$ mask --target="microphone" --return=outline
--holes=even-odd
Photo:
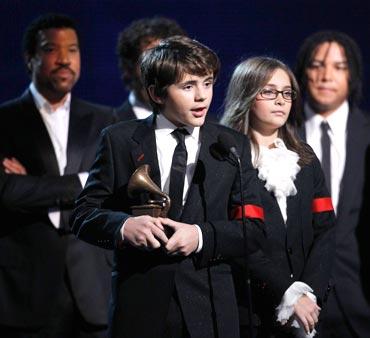
[[[221,151],[225,154],[232,154],[236,158],[238,165],[240,190],[241,204],[242,214],[243,236],[245,266],[244,273],[244,278],[246,282],[247,295],[248,313],[249,329],[249,333],[250,337],[253,337],[253,314],[252,303],[251,284],[251,280],[249,268],[248,263],[248,250],[247,233],[246,229],[247,225],[246,222],[246,218],[244,206],[245,204],[243,190],[243,173],[240,156],[236,148],[236,143],[234,138],[230,133],[223,132],[218,135],[218,144]]]
[[[235,140],[233,136],[230,134],[225,132],[218,135],[218,144],[220,148],[220,149],[223,153],[228,154],[230,153],[234,155],[236,159],[240,160],[240,156],[236,148],[235,144]]]

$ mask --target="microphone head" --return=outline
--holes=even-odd
[[[222,152],[226,153],[227,154],[232,153],[235,157],[239,158],[239,155],[236,148],[236,143],[234,137],[230,134],[225,132],[218,134],[218,144]]]

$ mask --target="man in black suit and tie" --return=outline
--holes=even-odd
[[[92,168],[85,188],[77,201],[73,217],[73,231],[81,238],[90,243],[113,249],[115,254],[115,265],[113,271],[113,299],[110,315],[110,337],[151,338],[184,337],[201,338],[239,338],[238,313],[230,267],[228,263],[229,258],[244,255],[245,251],[241,218],[245,216],[245,226],[248,253],[258,250],[263,239],[263,211],[260,206],[255,173],[251,165],[249,141],[246,137],[228,128],[209,122],[204,122],[212,99],[213,87],[219,68],[219,62],[215,53],[205,46],[186,37],[171,37],[162,41],[158,46],[146,52],[141,65],[143,82],[150,98],[155,114],[146,119],[118,123],[105,130],[95,163]],[[129,197],[127,186],[133,171],[144,164],[148,164],[151,169],[151,179],[172,198],[167,218],[144,215],[132,216],[131,206],[147,202],[143,195]],[[235,158],[230,148],[241,155],[244,203],[240,193],[240,179]],[[221,134],[232,142],[218,142]]]
[[[159,40],[176,35],[187,35],[177,22],[168,18],[162,17],[152,17],[150,18],[145,18],[134,21],[119,34],[116,51],[119,61],[119,65],[122,77],[130,93],[128,98],[120,107],[116,108],[116,113],[119,119],[123,121],[134,119],[146,118],[153,113],[148,96],[144,87],[141,82],[139,61],[142,53],[146,50],[154,47],[159,44]]]
[[[368,214],[369,205],[368,186],[370,131],[370,120],[357,107],[361,93],[362,63],[359,47],[348,35],[335,31],[323,31],[314,34],[307,38],[299,51],[296,69],[296,74],[306,96],[306,101],[304,106],[305,118],[303,133],[307,141],[312,147],[321,161],[327,184],[332,197],[337,216],[336,233],[336,253],[332,276],[332,288],[322,314],[320,337],[370,337],[370,312],[368,272],[364,273],[369,255],[368,245],[364,242],[370,237],[364,235],[364,231],[369,234],[368,220],[364,219],[363,215]]]
[[[6,337],[106,337],[110,271],[108,251],[97,248],[78,240],[71,234],[68,221],[71,205],[64,203],[65,197],[63,192],[55,201],[55,192],[63,189],[70,190],[73,183],[74,195],[77,184],[81,190],[87,177],[87,173],[94,160],[99,137],[101,130],[115,121],[114,116],[108,108],[89,103],[71,96],[71,91],[80,76],[80,58],[79,41],[75,24],[69,17],[56,14],[46,14],[33,21],[24,33],[24,55],[32,83],[22,96],[1,105],[0,152],[5,157],[2,163],[8,173],[25,173],[45,179],[52,179],[50,189],[50,204],[47,211],[35,210],[30,213],[12,212],[2,209],[2,220],[0,247],[0,335]],[[36,198],[46,198],[38,191],[41,187],[30,189],[30,205]]]

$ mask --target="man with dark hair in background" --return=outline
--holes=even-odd
[[[322,31],[309,36],[304,42],[299,51],[296,67],[296,74],[306,98],[304,107],[305,119],[303,133],[307,141],[312,147],[321,161],[328,187],[331,192],[334,206],[337,215],[336,236],[336,255],[332,275],[331,290],[323,311],[321,328],[319,327],[320,337],[370,337],[370,313],[368,273],[365,269],[365,261],[369,255],[367,241],[369,237],[369,232],[366,218],[369,211],[368,177],[370,134],[370,121],[358,107],[362,84],[362,61],[360,49],[352,38],[343,33],[335,31]]]
[[[146,50],[154,47],[159,44],[160,40],[169,37],[176,35],[186,35],[185,31],[173,20],[163,17],[153,17],[151,18],[144,18],[133,22],[119,34],[117,45],[117,53],[119,60],[119,65],[123,80],[130,91],[129,97],[121,106],[116,109],[116,113],[120,120],[127,120],[141,118],[147,118],[152,112],[148,96],[141,82],[139,60],[142,53]]]
[[[5,337],[106,337],[107,313],[110,288],[110,270],[108,252],[79,241],[71,234],[68,221],[71,205],[64,203],[66,197],[64,192],[56,196],[57,189],[68,192],[72,183],[74,196],[81,191],[87,177],[87,172],[94,161],[100,131],[115,121],[111,109],[86,102],[71,96],[71,92],[80,75],[80,54],[78,33],[75,23],[67,16],[55,14],[45,14],[31,23],[24,34],[24,55],[27,68],[31,78],[31,84],[22,96],[0,105],[1,124],[0,129],[0,152],[3,156],[2,164],[6,173],[25,174],[43,178],[54,178],[50,187],[50,204],[46,212],[38,209],[25,213],[8,211],[2,206],[2,222],[0,242],[0,336]],[[46,198],[38,189],[32,188],[29,193],[33,195],[28,205],[21,206],[28,210],[37,198]],[[30,189],[28,184],[23,189]]]

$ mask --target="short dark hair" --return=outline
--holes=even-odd
[[[184,36],[175,36],[162,40],[158,46],[148,50],[142,54],[141,69],[142,82],[147,91],[150,86],[154,86],[154,92],[158,97],[165,98],[167,94],[167,88],[171,85],[179,82],[186,73],[192,75],[205,76],[211,73],[216,80],[220,66],[220,62],[218,56],[211,49],[197,41]],[[148,93],[154,112],[157,113],[160,111],[160,105],[153,101],[149,93]]]
[[[165,17],[153,17],[151,18],[144,18],[133,22],[119,34],[116,50],[118,58],[119,67],[122,73],[122,77],[128,87],[131,88],[131,84],[134,79],[132,75],[135,71],[136,65],[137,67],[143,49],[154,40],[167,38],[171,36],[180,35],[186,35],[186,33],[179,25],[176,21]]]
[[[56,13],[48,13],[38,17],[27,27],[23,36],[23,53],[31,57],[35,55],[38,41],[38,34],[40,31],[55,28],[68,28],[73,29],[76,33],[79,41],[79,36],[76,24],[73,19],[65,15]]]
[[[326,42],[336,42],[343,48],[347,59],[349,71],[349,93],[348,100],[351,105],[358,104],[361,98],[362,92],[362,74],[363,70],[361,50],[356,42],[351,37],[344,33],[337,31],[319,31],[306,38],[299,50],[295,67],[295,74],[303,92],[305,92],[307,84],[306,71],[312,61],[315,52],[318,46]]]

